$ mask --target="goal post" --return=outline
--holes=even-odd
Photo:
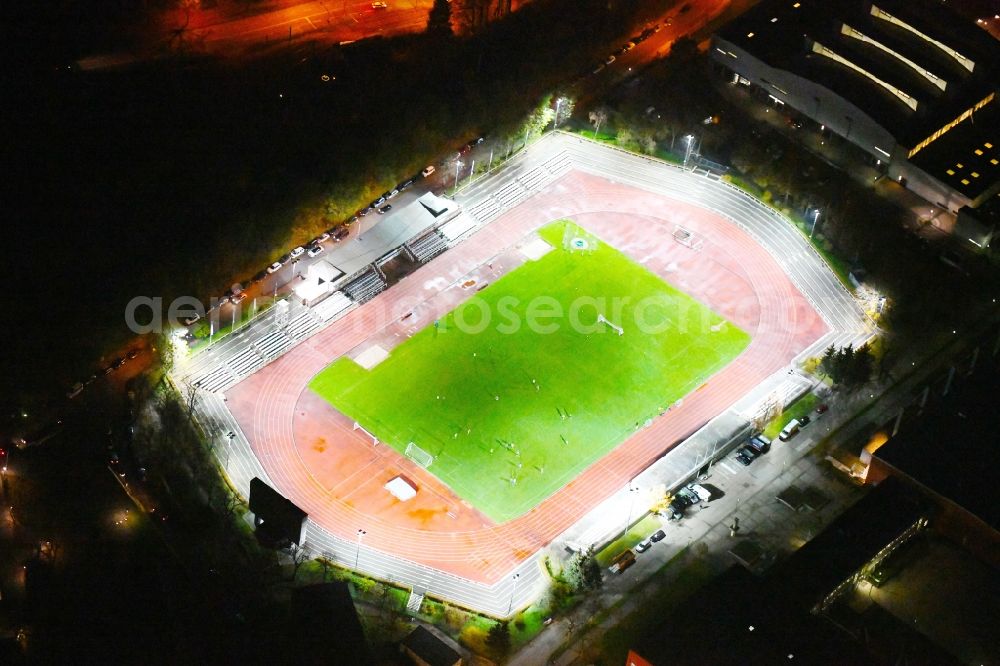
[[[426,451],[421,448],[413,442],[409,442],[407,445],[404,454],[409,458],[422,467],[427,468],[433,463],[434,457]]]
[[[368,436],[373,440],[373,446],[378,446],[379,442],[378,438],[372,433],[355,421],[353,427],[354,431],[360,430]]]

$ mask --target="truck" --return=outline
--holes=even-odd
[[[632,549],[627,549],[614,558],[609,568],[609,572],[613,574],[621,574],[626,569],[636,562],[635,554]]]

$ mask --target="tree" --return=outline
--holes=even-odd
[[[191,384],[186,384],[185,387],[186,401],[187,415],[189,419],[193,419],[194,410],[198,395],[199,387],[195,382]]]
[[[477,32],[485,26],[489,20],[489,11],[490,0],[456,0],[456,15],[463,34],[473,33]],[[445,2],[448,0],[436,0],[436,2]]]
[[[849,389],[859,387],[869,381],[874,367],[874,357],[866,344],[855,350],[852,344],[837,350],[831,345],[825,351],[819,364],[820,370],[832,380],[835,386]]]
[[[653,132],[646,130],[639,135],[638,141],[644,153],[651,155],[656,153],[657,142]]]
[[[616,143],[620,146],[627,148],[631,146],[635,143],[635,137],[632,131],[627,127],[621,127],[616,134]]]
[[[565,96],[559,96],[556,101],[556,113],[554,117],[554,125],[557,127],[565,122],[571,117],[575,107],[575,101],[571,97]]]
[[[501,658],[505,656],[509,653],[511,646],[510,630],[507,621],[501,621],[493,625],[488,632],[486,639],[486,645],[489,650],[495,657]]]
[[[592,547],[586,551],[575,554],[568,565],[563,578],[573,593],[586,592],[600,588],[603,583],[600,566],[597,562]]]
[[[593,548],[589,548],[586,552],[578,555],[577,562],[577,566],[579,573],[579,582],[582,590],[592,590],[599,589],[603,584],[603,579],[600,566],[596,559]]]
[[[589,120],[595,127],[594,134],[598,135],[602,124],[607,121],[608,115],[608,111],[602,107],[589,112]]]
[[[551,100],[551,96],[546,96],[536,108],[532,112],[528,118],[525,125],[525,131],[531,135],[541,134],[544,130],[553,120],[555,116],[555,111],[552,107]]]
[[[427,33],[434,36],[448,38],[452,37],[451,16],[451,5],[449,0],[435,0],[433,5],[429,13],[427,28]]]
[[[291,580],[294,581],[301,566],[309,559],[307,550],[303,547],[293,545],[291,554],[292,564],[292,571]]]
[[[836,363],[837,351],[834,345],[831,344],[825,351],[819,362],[819,368],[821,372],[827,376],[832,378],[834,373],[834,368]]]

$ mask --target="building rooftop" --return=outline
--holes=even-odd
[[[799,580],[792,593],[806,609],[811,608],[838,585],[867,563],[885,546],[927,513],[928,505],[923,502],[901,482],[888,478],[836,520],[819,535],[796,552],[781,568],[781,576]]]
[[[428,666],[453,666],[461,660],[461,656],[454,650],[424,627],[419,625],[403,639],[401,644],[420,657]]]
[[[671,616],[664,619],[633,646],[636,652],[656,665],[809,663],[814,664],[866,664],[903,663],[941,666],[958,662],[919,633],[877,607],[860,616],[833,623],[828,616],[811,612],[815,604],[872,559],[879,551],[913,524],[925,510],[916,493],[903,483],[889,477],[838,518],[829,527],[789,558],[759,577],[736,565],[697,591]],[[852,639],[852,634],[843,629],[845,623],[870,627],[866,642]],[[827,611],[842,615],[855,613],[839,603]]]
[[[975,200],[1000,181],[1000,99],[984,107],[965,121],[958,124],[909,158],[911,162],[969,198]]]
[[[331,582],[293,588],[292,599],[294,644],[301,648],[299,663],[316,664],[342,663],[349,654],[353,663],[372,663],[372,657],[347,584],[343,582]]]
[[[770,65],[818,83],[852,103],[893,134],[901,145],[917,150],[911,161],[973,199],[997,181],[997,165],[989,161],[998,154],[982,146],[986,143],[1000,145],[994,118],[1000,101],[996,99],[1000,45],[977,26],[938,3],[897,0],[765,0],[719,31],[718,35]],[[956,163],[972,163],[976,157],[976,178],[969,169],[949,180],[946,170]],[[966,113],[979,106],[975,113]]]
[[[996,447],[996,397],[1000,391],[1000,379],[995,366],[986,369],[988,349],[983,348],[979,361],[982,368],[971,377],[955,382],[948,400],[941,402],[931,401],[923,417],[908,424],[905,420],[900,432],[876,450],[874,455],[937,494],[954,502],[976,516],[994,529],[1000,529],[1000,505],[996,500],[996,490],[1000,485],[1000,467],[989,461]]]

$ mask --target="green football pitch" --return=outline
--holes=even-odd
[[[620,444],[632,432],[698,386],[736,357],[749,343],[749,335],[569,221],[552,223],[538,232],[553,248],[539,259],[527,261],[394,349],[386,359],[368,371],[345,356],[314,376],[309,388],[402,454],[410,441],[435,457],[428,470],[495,522],[508,521],[530,510]],[[610,324],[621,327],[622,336]]]

